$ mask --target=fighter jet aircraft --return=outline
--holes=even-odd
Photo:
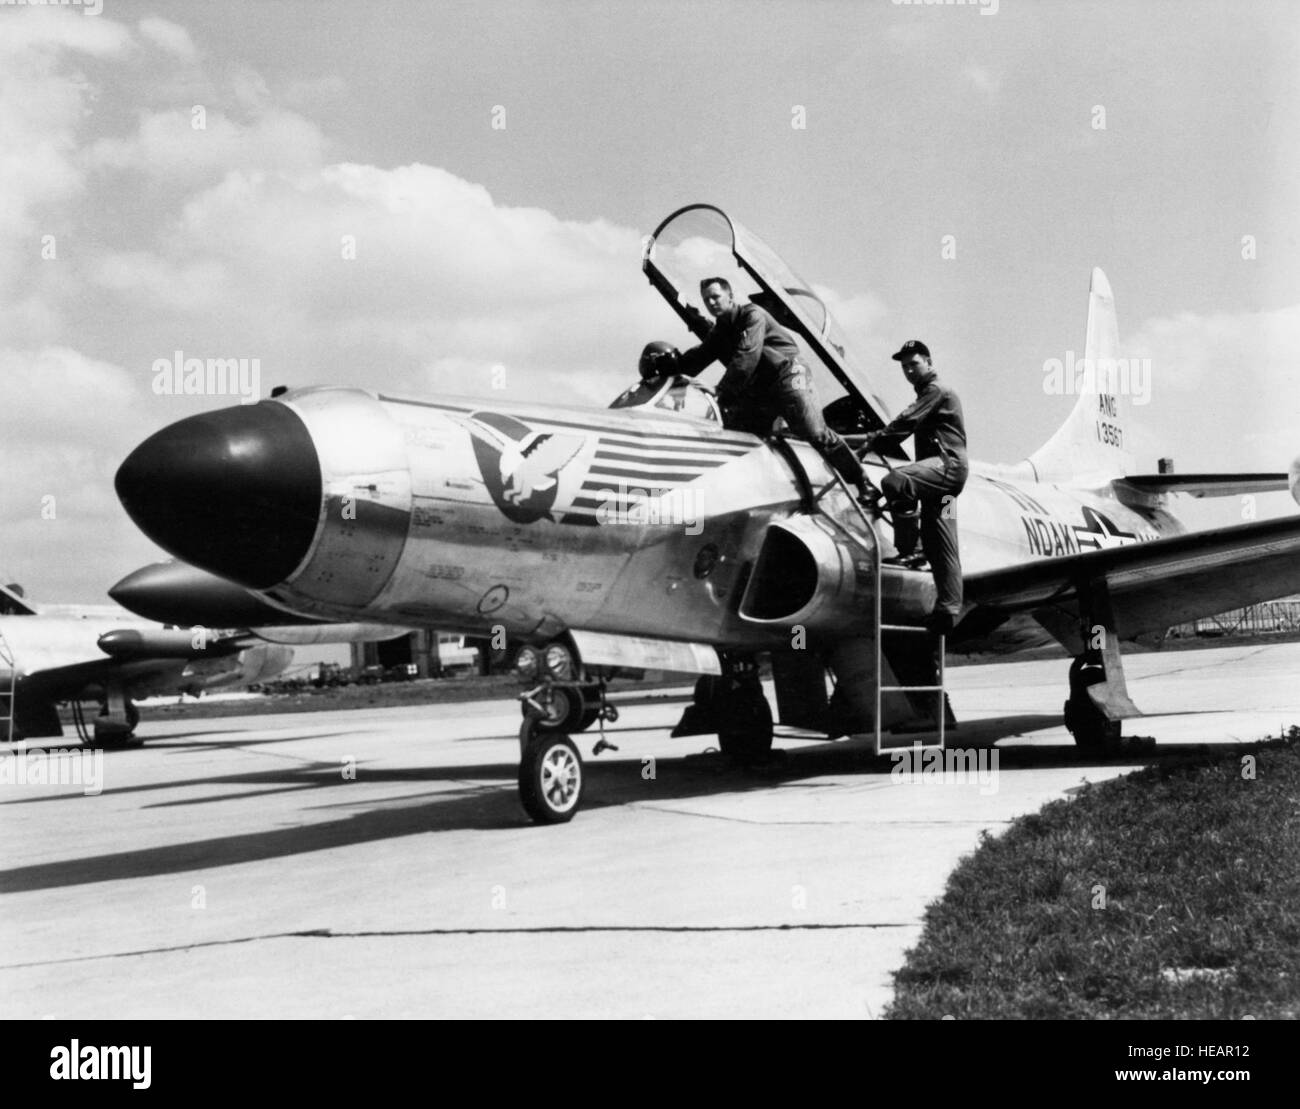
[[[606,410],[440,396],[411,399],[342,386],[280,391],[271,400],[189,418],[157,432],[128,457],[115,478],[120,499],[140,528],[168,551],[252,591],[271,605],[323,619],[435,626],[484,636],[498,629],[556,655],[564,667],[636,666],[700,673],[696,700],[677,732],[717,731],[723,751],[749,759],[771,747],[772,716],[758,680],[756,661],[770,656],[780,722],[836,735],[868,733],[881,751],[883,733],[929,715],[942,733],[942,650],[922,628],[935,596],[929,572],[881,563],[883,520],[870,519],[811,445],[778,433],[762,438],[724,428],[708,391],[684,378],[637,384]],[[1104,751],[1119,741],[1120,720],[1139,713],[1126,691],[1119,643],[1161,633],[1172,624],[1300,590],[1300,515],[1191,533],[1174,514],[1176,494],[1237,495],[1296,487],[1286,474],[1138,474],[1133,459],[1112,292],[1100,269],[1091,276],[1085,350],[1075,409],[1046,445],[1015,467],[976,466],[959,504],[966,605],[946,647],[953,650],[1009,651],[1056,640],[1073,654],[1064,717],[1078,744]],[[700,277],[721,274],[795,333],[814,377],[846,394],[826,407],[827,421],[849,438],[882,427],[890,417],[820,298],[766,244],[714,206],[693,204],[670,215],[648,240],[642,270],[689,330],[703,336],[708,324],[692,299]],[[543,730],[524,724],[519,793],[530,816],[544,823],[571,819],[582,794],[582,760],[564,729]],[[876,485],[903,452],[864,458]]]
[[[184,692],[189,694],[247,685],[274,677],[291,664],[294,645],[393,638],[409,629],[365,624],[333,625],[280,611],[253,599],[241,588],[182,564],[167,564],[138,570],[114,587],[114,598],[151,612],[161,621],[186,627],[165,626],[102,607],[58,615],[40,612],[13,589],[0,586],[0,741],[63,735],[57,705],[72,703],[77,731],[85,741],[101,746],[123,746],[140,742],[135,735],[140,713],[134,702],[145,697]],[[87,727],[80,706],[84,700],[99,701],[99,712]]]

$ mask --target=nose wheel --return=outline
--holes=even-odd
[[[527,815],[537,823],[551,824],[569,822],[577,812],[581,801],[584,779],[582,758],[577,748],[567,734],[538,730],[538,715],[530,713],[520,728],[521,754],[518,779],[520,801]]]

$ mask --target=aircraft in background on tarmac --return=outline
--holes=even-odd
[[[581,759],[567,732],[583,725],[593,706],[572,677],[605,665],[668,669],[703,675],[677,734],[716,730],[724,752],[751,759],[770,749],[773,718],[757,677],[757,657],[770,655],[780,722],[839,735],[896,731],[929,716],[943,741],[942,651],[922,628],[935,596],[930,573],[882,563],[877,528],[811,444],[777,435],[767,439],[725,429],[708,389],[684,378],[637,384],[606,410],[444,396],[407,399],[345,386],[276,390],[270,400],[187,418],[152,435],[125,460],[115,479],[120,499],[141,530],[172,553],[251,591],[274,606],[325,620],[370,620],[490,635],[495,629],[539,648],[534,664],[556,665],[554,687],[571,697],[548,730],[524,721],[519,784],[524,807],[539,822],[567,821],[579,807],[583,779]],[[1174,516],[1172,495],[1225,496],[1295,488],[1294,474],[1137,474],[1130,449],[1129,400],[1113,373],[1097,372],[1055,436],[1018,466],[974,466],[959,504],[966,605],[946,645],[956,651],[1011,651],[1056,640],[1071,653],[1065,721],[1080,746],[1102,753],[1119,746],[1121,719],[1140,714],[1127,695],[1119,645],[1194,618],[1300,591],[1300,515],[1190,533]],[[848,437],[879,429],[889,417],[820,298],[759,239],[714,206],[692,205],[670,215],[647,241],[642,270],[687,327],[700,337],[708,323],[690,299],[701,276],[722,275],[796,334],[823,397],[834,379],[846,394],[826,407],[827,422]],[[1092,271],[1084,365],[1116,367],[1119,351],[1112,293],[1104,274]],[[906,455],[893,449],[863,458],[873,482]]]
[[[155,609],[161,622],[174,624],[185,618],[190,627],[163,626],[102,605],[59,614],[40,612],[12,587],[0,587],[0,741],[62,736],[58,704],[71,701],[77,732],[85,742],[104,747],[137,745],[138,700],[150,696],[202,692],[247,685],[275,677],[291,663],[295,645],[388,639],[410,629],[366,624],[334,625],[285,613],[257,601],[239,587],[187,566],[174,563],[138,570],[114,587],[115,598]],[[99,701],[99,712],[87,726],[81,708],[82,700]]]

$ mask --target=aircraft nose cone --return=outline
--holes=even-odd
[[[221,628],[304,623],[306,618],[294,616],[268,604],[246,589],[228,580],[182,562],[167,562],[143,567],[126,576],[108,590],[109,597],[123,607],[147,619],[166,624],[202,625]]]
[[[273,401],[192,416],[166,427],[137,447],[120,466],[114,483],[120,500],[137,526],[164,549],[191,564],[252,588],[267,589],[288,577],[306,555],[316,531],[322,504],[322,480],[318,456],[308,429],[291,409]]]

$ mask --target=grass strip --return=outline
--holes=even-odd
[[[942,898],[926,910],[922,937],[895,978],[895,997],[885,1016],[894,1019],[1075,1019],[1296,1018],[1300,1010],[1300,730],[1292,726],[1288,739],[1172,759],[1094,787],[1018,820],[1001,836],[983,835],[979,848],[958,865]]]

